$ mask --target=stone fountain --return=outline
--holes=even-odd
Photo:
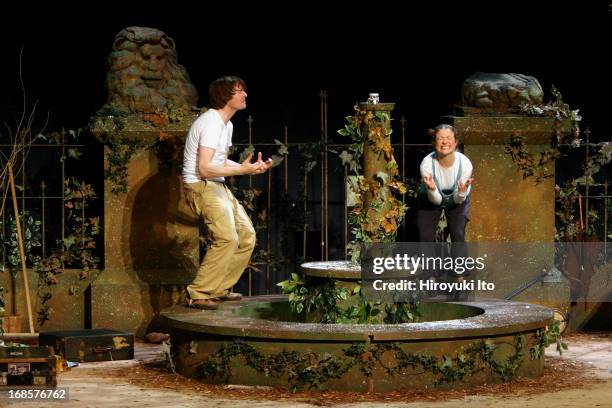
[[[553,311],[545,307],[524,303],[494,300],[467,302],[421,302],[419,322],[393,324],[317,323],[312,314],[292,312],[287,296],[274,295],[249,297],[237,302],[224,302],[217,311],[204,311],[177,305],[161,312],[162,322],[171,330],[176,369],[181,374],[213,383],[227,383],[257,386],[284,386],[291,390],[304,389],[380,392],[419,388],[444,387],[459,388],[486,383],[505,381],[513,377],[541,377],[544,367],[543,352],[539,354],[543,331],[553,320]],[[338,287],[355,285],[361,278],[361,266],[347,261],[305,263],[301,267],[305,278],[320,281],[330,280]],[[380,154],[364,143],[364,179],[372,180],[388,170],[391,157]],[[368,216],[372,223],[379,223],[388,209],[383,206],[371,207],[373,196],[365,194],[363,209],[373,212]],[[361,103],[360,109],[363,113],[392,112],[393,103]],[[389,129],[388,121],[383,125]]]

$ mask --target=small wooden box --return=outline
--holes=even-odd
[[[44,386],[57,387],[57,358],[53,353],[52,349],[48,347],[0,347],[0,386]]]
[[[83,330],[76,330],[45,332],[41,332],[39,336],[39,344],[53,347],[56,353],[60,355],[67,361],[89,362],[100,361],[125,360],[133,359],[134,355],[134,334],[108,329],[85,329]]]

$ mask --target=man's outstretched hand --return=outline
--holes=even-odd
[[[244,174],[261,174],[268,170],[273,164],[273,160],[269,159],[264,162],[262,159],[262,154],[263,153],[259,152],[257,161],[251,164],[252,154],[249,154],[246,158],[241,164],[241,166],[244,170]]]
[[[254,174],[261,174],[268,170],[273,165],[273,161],[270,157],[264,162],[262,159],[262,154],[260,151],[258,154],[258,158],[257,163],[259,163],[259,167],[257,170]]]

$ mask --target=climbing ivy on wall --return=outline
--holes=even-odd
[[[532,179],[537,183],[554,176],[555,161],[567,154],[561,149],[566,147],[573,151],[582,147],[589,150],[592,146],[581,138],[590,131],[582,132],[579,125],[581,117],[578,110],[573,110],[563,100],[561,93],[553,85],[551,93],[555,99],[547,104],[537,105],[522,105],[520,109],[522,113],[531,116],[554,117],[555,121],[550,147],[536,155],[528,151],[524,137],[517,133],[513,134],[505,148],[505,152],[509,155],[521,173],[524,179]],[[555,185],[555,193],[557,204],[556,214],[558,222],[556,237],[556,241],[572,241],[583,232],[588,236],[595,234],[595,226],[598,216],[596,211],[588,211],[588,225],[581,226],[577,223],[580,217],[576,215],[580,193],[580,186],[595,184],[595,175],[612,160],[612,143],[606,142],[597,145],[594,153],[585,162],[582,168],[583,172],[579,177],[566,181],[564,186]],[[570,134],[564,134],[561,129],[561,120],[569,120],[571,124],[571,130]]]
[[[214,354],[205,359],[198,368],[200,378],[228,382],[232,375],[231,364],[233,360],[240,358],[246,365],[262,375],[282,381],[286,378],[287,388],[294,393],[299,390],[316,388],[332,379],[342,378],[348,371],[357,366],[366,379],[374,374],[375,367],[390,376],[412,375],[404,371],[410,369],[433,375],[433,386],[458,382],[486,370],[506,383],[518,377],[525,356],[526,336],[516,335],[512,344],[513,352],[505,359],[496,359],[494,355],[499,346],[491,339],[476,341],[464,347],[454,355],[445,355],[439,357],[426,353],[413,353],[405,351],[403,342],[372,343],[356,342],[342,351],[342,355],[319,355],[311,352],[283,351],[266,355],[245,341],[236,339],[226,343]],[[543,350],[539,350],[555,334],[552,326],[546,330],[539,331],[532,340],[536,343],[530,348],[530,359],[535,360],[543,358]]]

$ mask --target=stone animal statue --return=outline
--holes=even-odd
[[[543,100],[543,91],[541,85],[535,77],[520,74],[508,73],[487,73],[477,72],[466,79],[463,83],[462,87],[460,105],[464,107],[483,108],[488,111],[502,112],[506,112],[518,107],[523,104],[541,104]]]
[[[129,27],[122,30],[117,34],[113,43],[112,50],[107,60],[108,73],[106,80],[106,86],[108,93],[108,104],[122,108],[132,113],[152,113],[159,109],[163,109],[170,106],[191,108],[197,104],[198,96],[196,89],[191,83],[189,76],[185,68],[178,64],[174,40],[158,29],[142,27]]]

